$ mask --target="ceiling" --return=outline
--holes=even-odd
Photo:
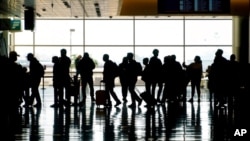
[[[157,15],[157,6],[158,0],[0,0],[0,18],[11,17],[15,17],[24,18],[24,10],[29,8],[33,8],[37,19],[41,18],[54,18],[52,19],[61,18],[74,18],[95,17],[99,17],[122,16],[141,15],[145,16],[149,15],[154,16],[152,15]],[[249,0],[230,0],[231,6],[231,11],[230,15],[249,15]]]
[[[24,10],[29,8],[33,8],[35,12],[36,16],[36,18],[74,18],[93,17],[102,17],[117,16],[120,3],[123,0],[7,0],[0,0],[1,5],[0,6],[0,12],[3,15],[19,17],[24,17]]]

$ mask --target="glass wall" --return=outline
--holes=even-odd
[[[29,65],[26,59],[26,55],[30,52],[34,53],[37,58],[45,65],[47,66],[47,75],[52,69],[52,64],[51,60],[52,56],[60,56],[60,49],[65,48],[72,60],[72,72],[74,72],[74,58],[84,52],[88,52],[95,61],[97,65],[95,72],[102,72],[103,62],[102,57],[104,53],[110,54],[110,59],[119,64],[129,51],[135,53],[135,59],[141,63],[144,57],[152,57],[152,51],[155,47],[160,50],[159,57],[163,61],[164,56],[175,54],[177,58],[176,59],[181,63],[185,61],[187,65],[192,62],[195,55],[201,56],[204,71],[213,61],[215,51],[219,48],[223,49],[225,58],[228,58],[232,52],[232,17],[210,17],[206,16],[196,17],[195,16],[185,17],[180,16],[174,17],[113,17],[112,19],[108,18],[92,18],[69,20],[64,19],[62,20],[53,20],[49,19],[45,20],[36,20],[36,31],[25,31],[14,33],[14,39],[15,49],[20,55],[18,61],[25,66]]]

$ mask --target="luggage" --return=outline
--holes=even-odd
[[[80,79],[78,79],[75,75],[72,79],[71,77],[70,90],[70,96],[73,96],[74,97],[74,101],[73,105],[77,105],[77,100],[79,99],[80,89]]]
[[[106,98],[105,91],[106,90],[102,89],[102,83],[104,82],[100,82],[100,89],[96,91],[95,95],[96,93],[96,105],[99,107],[101,105],[105,106],[106,102]]]
[[[145,91],[141,93],[142,92],[139,92],[138,88],[137,90],[140,94],[140,97],[145,101],[148,106],[152,106],[157,104],[157,102],[155,98],[150,94],[149,94]]]

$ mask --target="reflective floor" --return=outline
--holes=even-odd
[[[216,108],[214,102],[210,102],[208,92],[206,89],[202,89],[201,102],[196,102],[196,96],[193,103],[187,102],[168,103],[150,108],[145,108],[145,102],[144,101],[140,107],[134,109],[127,106],[131,104],[130,95],[128,95],[128,102],[112,108],[97,107],[93,102],[92,104],[88,94],[86,106],[84,107],[72,106],[69,108],[51,108],[50,105],[53,104],[53,87],[45,87],[45,89],[40,89],[43,103],[41,108],[22,108],[21,115],[21,127],[15,135],[15,140],[22,141],[41,141],[106,141],[163,141],[167,140],[172,141],[225,141],[235,140],[239,141],[247,139],[249,133],[243,133],[245,128],[247,132],[250,132],[248,126],[248,119],[249,105],[243,94],[237,98],[235,98],[232,106],[227,106],[224,108]],[[116,87],[115,90],[120,98],[121,100],[121,91],[120,87]],[[190,98],[190,89],[188,86],[188,93],[187,98]],[[95,87],[96,91],[99,87]]]

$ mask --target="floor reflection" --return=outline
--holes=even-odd
[[[15,128],[15,140],[25,141],[24,140],[36,141],[40,140],[53,141],[105,141],[130,140],[128,141],[144,140],[149,141],[154,140],[161,141],[165,140],[190,141],[196,140],[201,141],[214,141],[235,140],[245,139],[245,137],[234,137],[235,129],[248,128],[245,125],[248,121],[246,117],[240,117],[245,115],[242,108],[246,106],[244,98],[233,99],[232,105],[228,105],[223,108],[217,108],[215,102],[209,102],[209,97],[207,91],[203,90],[201,102],[187,102],[167,103],[164,105],[159,105],[149,108],[144,107],[143,104],[139,107],[135,108],[127,108],[131,101],[124,103],[118,107],[105,108],[103,107],[98,107],[88,99],[86,104],[82,107],[76,106],[72,106],[68,108],[51,108],[50,106],[53,102],[53,89],[49,87],[44,90],[43,101],[43,106],[40,108],[21,108],[20,115],[20,126]],[[121,96],[119,87],[115,89],[119,96]]]

